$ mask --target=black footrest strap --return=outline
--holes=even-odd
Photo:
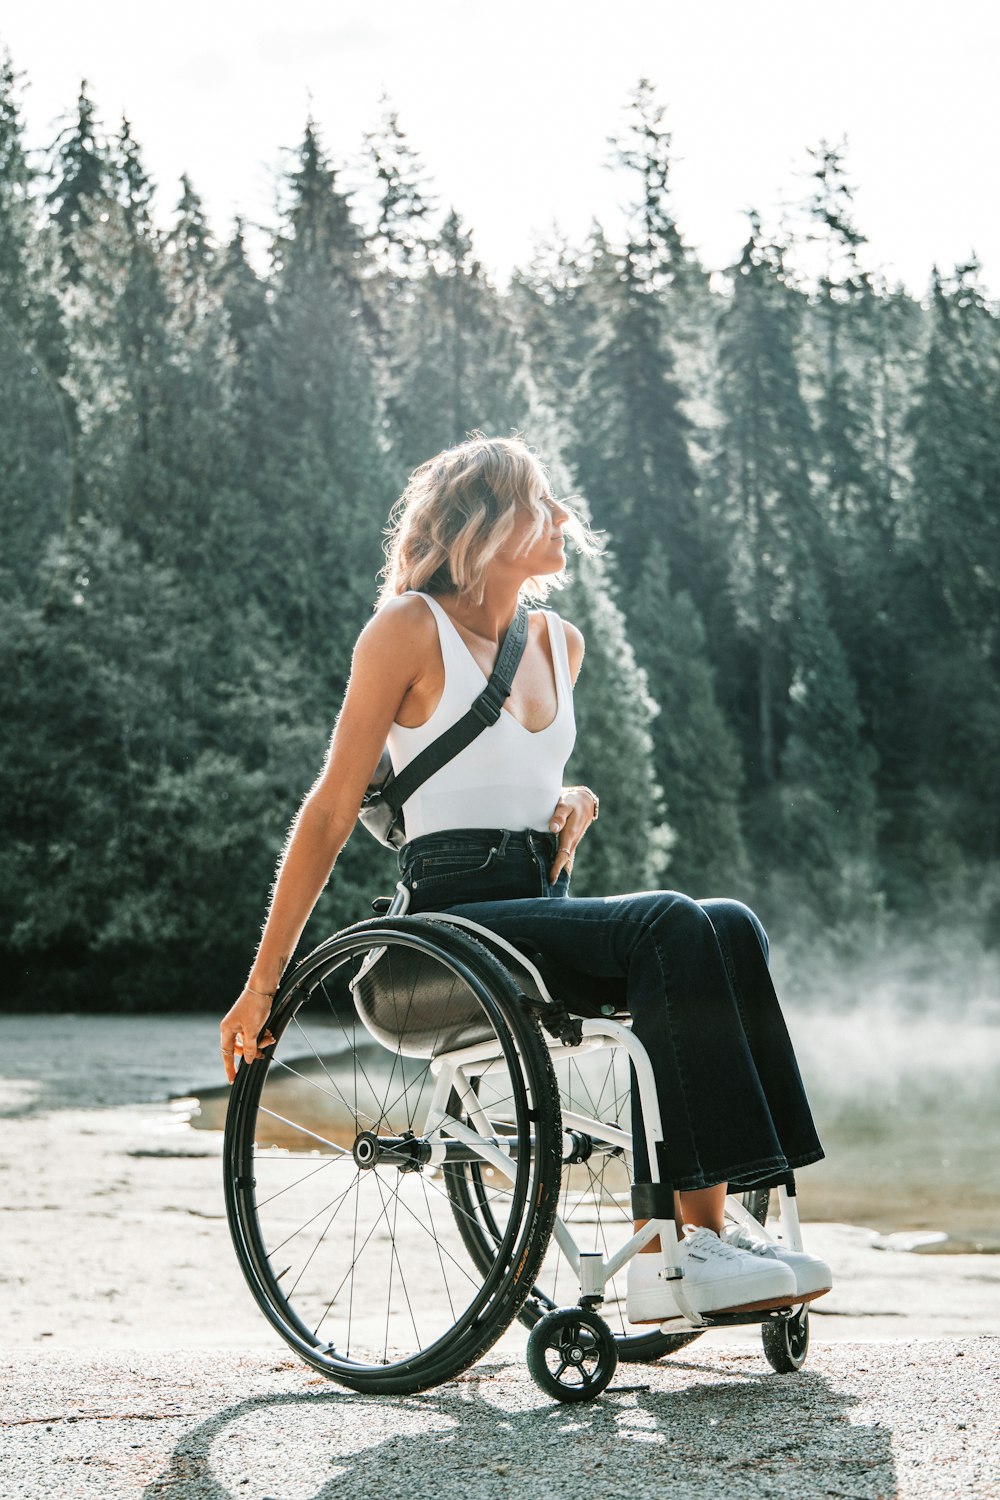
[[[663,1183],[639,1182],[632,1185],[631,1194],[633,1219],[674,1219],[674,1196],[672,1187]]]

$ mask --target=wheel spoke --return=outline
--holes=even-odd
[[[270,1256],[274,1255],[294,1238],[305,1230],[332,1205],[326,1203],[312,1214],[310,1218],[306,1220],[277,1244],[270,1248],[268,1252]],[[354,1179],[336,1201],[337,1208],[350,1191],[359,1174],[357,1172]]]
[[[349,1033],[326,988],[325,979],[318,986],[323,994],[329,1013],[340,1030],[345,1042],[347,1052],[352,1055],[355,1078],[355,1099],[357,1095],[356,1074],[359,1069],[374,1098],[375,1090],[358,1055],[357,1038],[357,1028],[355,1024]],[[318,1053],[312,1048],[321,1066],[325,1067]],[[295,1018],[301,1032],[302,1028],[297,1014]]]
[[[341,1156],[348,1156],[352,1154],[347,1149],[312,1130],[289,1119],[285,1116],[260,1104],[258,1112],[276,1120],[299,1132],[319,1141]]]
[[[293,1296],[320,1246],[324,1241],[328,1232],[339,1212],[345,1198],[350,1191],[349,1187],[337,1203],[316,1243],[306,1259],[293,1283],[286,1294],[288,1299]]]
[[[275,1058],[272,1067],[276,1067],[297,1078],[310,1087],[342,1104],[353,1117],[357,1128],[362,1113],[357,1111],[356,1103],[353,1107],[337,1086],[334,1080],[330,1079],[334,1092],[325,1088],[314,1080],[291,1065]],[[370,1125],[376,1123],[371,1116],[363,1116]]]
[[[257,1206],[258,1212],[281,1196],[291,1191],[319,1173],[325,1171],[331,1166],[343,1159],[338,1157],[329,1157],[310,1172],[272,1193],[266,1199],[257,1198]],[[272,1159],[262,1155],[255,1159],[260,1164]],[[290,1158],[281,1157],[282,1164]]]

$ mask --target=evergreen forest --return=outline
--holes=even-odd
[[[473,227],[435,197],[432,178],[388,101],[360,148],[369,190],[347,193],[312,117],[288,160],[264,273],[248,256],[246,220],[218,238],[191,179],[183,176],[168,227],[153,223],[152,184],[128,119],[107,131],[86,83],[47,150],[26,149],[20,75],[8,52],[0,58],[0,793],[5,846],[0,935],[10,1005],[59,1009],[226,1009],[248,972],[284,834],[323,761],[358,632],[373,610],[386,518],[414,466],[473,431],[524,437],[605,540],[600,558],[570,557],[569,582],[548,603],[583,629],[589,648],[577,691],[578,744],[566,776],[599,792],[602,813],[576,859],[575,895],[664,887],[748,899],[775,937],[847,954],[889,931],[964,931],[985,949],[1000,946],[1000,319],[975,262],[932,270],[922,300],[870,269],[842,142],[808,149],[799,228],[767,232],[754,212],[733,265],[702,266],[672,211],[670,133],[653,85],[641,79],[626,104],[609,159],[628,188],[633,211],[619,243],[597,222],[582,245],[553,237],[498,290],[477,259]],[[395,857],[360,829],[345,847],[302,943],[361,918],[396,877]]]

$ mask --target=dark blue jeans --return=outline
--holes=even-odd
[[[767,938],[757,916],[741,903],[725,899],[697,901],[675,891],[651,891],[596,898],[571,898],[565,870],[553,886],[548,879],[556,847],[556,835],[535,831],[469,829],[430,834],[411,841],[399,851],[399,874],[411,893],[410,912],[447,911],[469,917],[521,948],[532,949],[573,977],[583,1013],[593,1014],[601,1004],[587,1005],[587,983],[602,1004],[615,1003],[631,1013],[634,1033],[651,1056],[664,1134],[660,1179],[678,1190],[693,1190],[728,1181],[735,1189],[776,1183],[793,1169],[823,1158],[794,1054],[767,965]],[[637,1099],[632,1090],[635,1180],[649,1178]]]

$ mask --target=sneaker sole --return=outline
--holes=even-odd
[[[703,1316],[711,1316],[754,1311],[766,1311],[792,1308],[823,1294],[819,1292],[812,1292],[802,1297],[797,1292],[792,1299],[786,1292],[778,1296],[716,1308],[694,1308]],[[661,1324],[674,1321],[688,1321],[685,1315],[678,1309],[671,1313],[635,1317],[628,1311],[628,1321],[638,1326]]]
[[[801,1300],[796,1294],[795,1300],[790,1300],[786,1293],[780,1296],[714,1308],[695,1308],[704,1317],[711,1317],[748,1312],[787,1309],[798,1306]],[[668,1318],[660,1319],[661,1323],[680,1320],[687,1321],[679,1311]]]
[[[833,1289],[831,1287],[802,1294],[796,1293],[792,1302],[786,1298],[766,1300],[710,1310],[700,1310],[702,1315],[709,1318],[717,1316],[754,1311],[790,1311],[823,1295]],[[688,1321],[679,1311],[667,1317],[663,1317],[655,1321],[661,1326],[672,1323]],[[655,1320],[643,1318],[629,1320],[645,1327]]]
[[[811,1301],[832,1291],[832,1285],[830,1286],[810,1291],[805,1293],[797,1293],[795,1304],[797,1306]]]

